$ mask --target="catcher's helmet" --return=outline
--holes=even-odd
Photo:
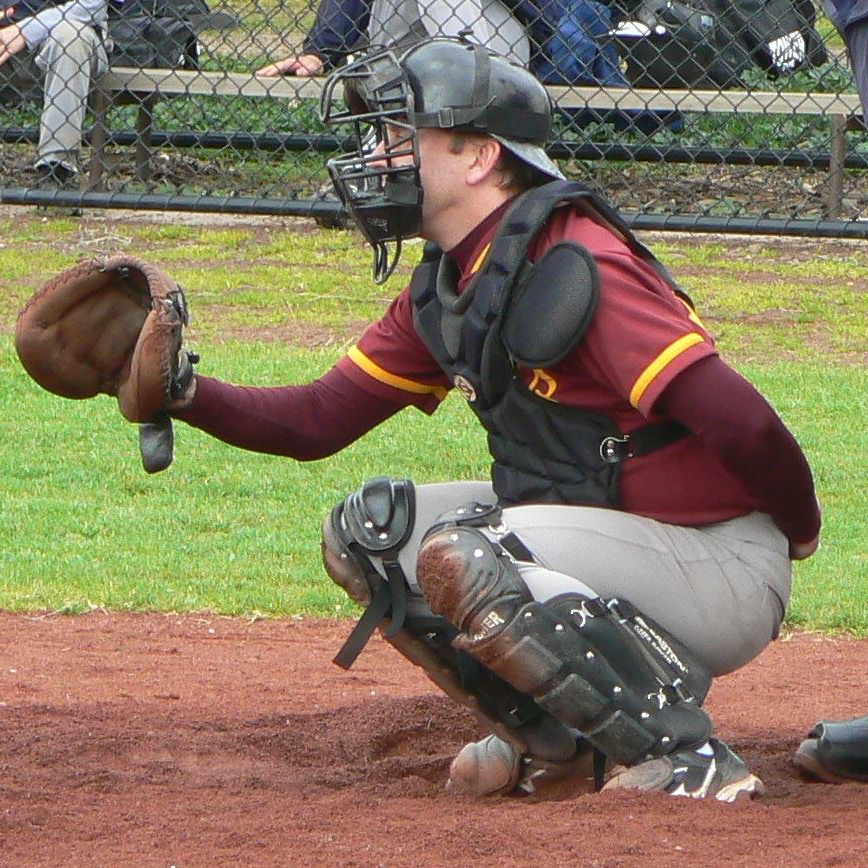
[[[463,39],[429,38],[406,50],[390,49],[369,54],[331,75],[322,94],[321,115],[324,124],[353,123],[356,137],[356,151],[328,161],[327,165],[337,192],[374,250],[374,275],[378,283],[389,277],[400,256],[401,239],[420,234],[423,192],[419,178],[419,157],[416,129],[437,128],[488,134],[540,174],[540,181],[564,177],[543,150],[552,126],[552,105],[546,89],[529,71],[484,48]],[[386,242],[396,242],[395,252],[390,259]],[[341,88],[344,107],[339,107],[337,93]]]

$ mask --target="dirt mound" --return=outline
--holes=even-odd
[[[375,637],[348,674],[330,662],[351,627],[345,622],[303,620],[255,621],[201,616],[94,614],[75,617],[0,614],[0,863],[6,865],[221,866],[321,865],[364,866],[581,864],[586,865],[868,865],[864,831],[868,786],[804,784],[791,764],[792,751],[816,718],[865,714],[864,672],[868,669],[868,642],[800,634],[776,643],[752,665],[715,683],[708,702],[719,732],[765,780],[768,795],[758,802],[733,806],[622,793],[542,800],[449,798],[442,790],[449,762],[464,742],[481,735],[471,715],[439,694],[429,681],[381,639]]]

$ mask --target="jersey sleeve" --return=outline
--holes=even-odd
[[[392,303],[383,317],[366,330],[359,341],[338,363],[339,370],[356,385],[376,397],[407,406],[412,405],[429,414],[433,413],[445,397],[451,386],[444,373],[414,330],[409,290],[405,290]]]
[[[596,254],[601,286],[599,305],[583,342],[584,361],[634,408],[647,417],[660,394],[679,373],[701,359],[717,354],[713,340],[687,302],[679,297],[651,265],[633,254],[614,237],[615,246],[610,245]]]

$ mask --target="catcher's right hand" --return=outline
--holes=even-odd
[[[182,329],[188,322],[188,311],[183,291],[158,268],[142,260],[118,254],[103,260],[87,260],[53,278],[30,299],[18,316],[15,335],[16,350],[25,369],[44,389],[68,398],[83,399],[102,393],[116,396],[121,412],[128,421],[140,423],[140,442],[143,465],[148,472],[162,471],[171,463],[173,450],[171,420],[166,411],[167,406],[186,391],[193,377],[192,365],[199,357],[182,349]]]

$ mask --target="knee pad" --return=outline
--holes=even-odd
[[[479,605],[485,605],[485,601],[503,599],[502,603],[508,608],[509,600],[517,595],[529,599],[530,593],[515,570],[511,587],[507,588],[501,580],[500,560],[509,565],[514,561],[500,545],[495,548],[477,528],[495,525],[499,522],[501,510],[498,506],[473,502],[442,515],[424,536],[417,559],[417,579],[433,611],[442,614],[459,630],[473,621]]]
[[[711,720],[700,706],[712,679],[703,665],[657,624],[623,599],[606,600],[566,593],[545,603],[533,600],[509,554],[472,526],[443,526],[426,536],[420,549],[416,576],[433,610],[440,613],[460,631],[453,641],[454,648],[467,652],[520,691],[528,694],[553,717],[576,729],[609,758],[628,765],[705,741],[711,734]]]
[[[378,625],[387,615],[391,615],[390,632],[399,630],[406,613],[406,579],[398,560],[398,555],[413,531],[415,515],[415,493],[412,481],[379,477],[368,482],[335,507],[323,526],[322,555],[326,571],[355,601],[368,607],[352,634],[335,659],[336,664],[348,669]],[[372,557],[378,557],[381,561],[385,577],[375,568]]]
[[[398,554],[413,530],[415,514],[415,493],[412,481],[379,477],[365,483],[360,490],[351,494],[335,507],[324,522],[322,548],[327,573],[357,602],[369,604],[373,592],[384,579],[374,566],[371,557],[381,557],[388,581],[396,580],[405,581],[403,572],[397,562]]]

